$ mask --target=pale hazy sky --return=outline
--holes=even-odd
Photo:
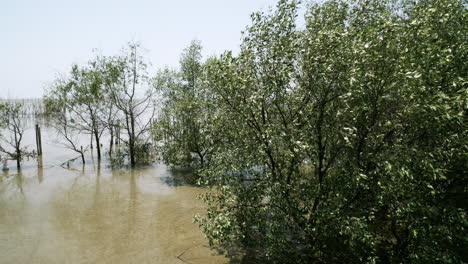
[[[59,73],[67,73],[72,63],[83,64],[93,57],[93,49],[97,48],[105,55],[115,55],[129,41],[140,41],[148,51],[146,56],[153,65],[152,70],[166,66],[177,67],[181,51],[194,39],[200,40],[204,48],[203,52],[205,56],[219,54],[225,50],[237,51],[240,43],[241,32],[250,22],[250,14],[255,11],[267,9],[276,5],[277,0],[73,0],[0,0],[0,98],[26,98],[41,97],[44,89],[55,77]]]

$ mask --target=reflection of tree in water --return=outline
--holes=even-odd
[[[19,189],[21,193],[24,197],[23,182],[23,176],[21,172],[22,171],[18,171],[18,172],[15,176],[15,181],[18,188],[18,191]]]
[[[38,163],[37,172],[38,182],[39,184],[42,183],[43,179],[43,162],[42,155],[39,155],[38,158]]]
[[[105,205],[101,204],[101,198],[100,200],[101,192],[101,171],[100,164],[98,164],[98,167],[96,173],[95,185],[95,189],[93,199],[93,204],[91,208],[90,209],[90,215],[94,216],[95,222],[97,226],[102,226],[103,211],[102,209]]]
[[[87,263],[172,263],[180,253],[190,248],[181,258],[187,260],[205,253],[202,248],[193,246],[203,239],[200,232],[191,222],[191,216],[195,213],[194,209],[199,203],[192,204],[195,199],[195,193],[188,187],[190,192],[182,191],[175,196],[154,192],[147,193],[139,186],[149,179],[159,180],[151,176],[151,172],[141,168],[133,170],[101,170],[98,165],[95,170],[89,169],[84,171],[62,170],[68,174],[76,175],[54,192],[41,210],[42,219],[27,217],[41,226],[40,240],[48,242],[40,244],[33,258],[45,257],[44,263],[58,262]],[[14,178],[10,176],[10,184],[18,191]],[[37,186],[37,177],[27,178],[23,180],[31,179]],[[17,202],[14,208],[16,216],[19,207]],[[51,181],[43,181],[42,186],[51,183]],[[31,188],[25,188],[26,197]],[[0,210],[4,208],[0,199]],[[205,263],[202,261],[193,261],[193,263]],[[30,208],[26,208],[23,212],[27,213]],[[32,245],[29,240],[26,245]],[[13,218],[7,221],[13,222]]]
[[[196,184],[197,177],[196,172],[194,169],[188,168],[171,168],[164,176],[159,179],[164,183],[170,186],[181,186],[188,185],[195,186]]]
[[[78,255],[73,256],[78,260],[83,260],[94,262],[104,259],[110,259],[112,263],[126,263],[129,257],[139,253],[140,248],[144,243],[139,236],[144,233],[141,221],[151,220],[138,217],[139,209],[136,174],[128,172],[120,173],[109,180],[103,178],[101,169],[98,165],[94,174],[86,172],[84,177],[74,182],[68,191],[61,197],[57,197],[54,202],[54,211],[57,221],[55,225],[62,237],[72,237],[77,244],[74,248],[78,249]],[[70,246],[68,241],[64,243],[66,247]]]
[[[99,199],[101,191],[101,182],[100,184],[101,176],[101,169],[100,164],[99,162],[96,173],[95,185],[95,189],[93,203],[93,208],[97,208],[99,204]]]
[[[23,176],[20,169],[16,174],[10,174],[9,175],[8,170],[3,170],[2,174],[0,178],[0,182],[1,184],[4,180],[5,181],[4,192],[7,192],[11,194],[18,192],[23,196],[24,196],[24,192],[23,187],[24,182]],[[11,179],[10,176],[14,176]]]
[[[10,174],[9,175],[8,170],[4,170],[1,175],[0,178],[0,183],[5,182],[2,184],[4,184],[0,190],[2,191],[0,194],[1,194],[5,195],[11,199],[12,199],[18,195],[15,194],[20,194],[19,196],[24,200],[23,180],[23,176],[20,170],[18,173],[14,174]],[[0,208],[0,212],[1,214],[1,210]],[[1,195],[0,198],[2,198]]]
[[[130,182],[129,186],[130,186],[129,198],[128,219],[128,234],[131,234],[135,232],[136,221],[137,205],[137,188],[134,169],[130,169]]]
[[[71,241],[66,240],[59,242],[58,246],[65,251],[71,251],[67,257],[67,261],[73,262],[78,260],[88,262],[93,262],[105,245],[102,235],[105,233],[106,228],[103,214],[106,213],[102,210],[106,205],[101,202],[101,172],[99,166],[95,173],[80,172],[67,190],[52,200],[51,212],[56,217],[52,217],[54,226],[56,232],[49,232],[59,234],[48,239],[53,240],[62,240],[70,237],[75,238]],[[90,182],[94,185],[90,188]]]
[[[149,210],[145,206],[144,202],[141,200],[142,196],[139,192],[137,184],[137,179],[140,175],[140,171],[133,169],[129,169],[129,175],[128,189],[128,205],[126,213],[126,220],[125,218],[127,228],[121,230],[123,239],[120,244],[120,246],[124,246],[125,250],[118,252],[125,252],[125,258],[131,257],[132,261],[136,261],[138,264],[138,259],[143,262],[145,258],[146,247],[152,243],[152,241],[148,239],[147,235],[152,233],[153,230],[148,230],[148,223],[150,223],[154,220],[149,216],[144,216]]]
[[[25,258],[28,248],[25,244],[34,242],[32,234],[25,232],[25,226],[29,225],[29,219],[30,215],[28,202],[24,194],[23,185],[23,175],[19,173],[15,174],[9,174],[5,172],[0,176],[4,179],[0,186],[0,253],[1,251],[0,263],[27,263]]]

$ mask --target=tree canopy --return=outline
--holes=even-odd
[[[467,168],[468,161],[467,114],[467,2],[454,0],[428,1],[331,1],[308,5],[305,29],[296,27],[298,1],[280,1],[273,12],[252,14],[252,23],[244,33],[240,52],[236,57],[229,51],[206,67],[207,82],[218,109],[214,119],[220,123],[216,132],[220,138],[209,166],[203,172],[203,181],[216,187],[204,197],[209,207],[207,216],[198,219],[210,242],[228,249],[243,248],[247,257],[270,263],[458,263],[467,261]]]
[[[115,56],[104,56],[98,55],[85,66],[73,65],[69,75],[57,78],[46,94],[45,100],[52,118],[61,135],[65,137],[68,146],[75,151],[80,153],[84,163],[83,149],[78,147],[76,140],[72,135],[73,131],[91,134],[91,138],[94,138],[99,161],[101,157],[101,136],[107,129],[111,137],[109,151],[112,161],[112,151],[115,132],[122,129],[126,134],[117,140],[123,140],[125,149],[120,149],[118,160],[127,159],[133,168],[137,163],[146,163],[150,162],[148,146],[150,138],[149,131],[155,110],[153,98],[154,88],[146,70],[148,65],[142,55],[140,44],[136,43],[129,43],[128,47],[124,48],[120,54]],[[91,149],[93,147],[91,139]]]

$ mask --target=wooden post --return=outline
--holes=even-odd
[[[35,128],[36,132],[36,138],[37,152],[38,156],[42,155],[42,150],[41,133],[40,128],[38,124],[37,123]]]
[[[42,142],[41,128],[38,126],[39,136],[39,141],[40,153],[41,157],[43,155]]]
[[[38,129],[38,124],[36,124],[35,127],[36,144],[37,155],[39,156],[40,155],[39,144]]]

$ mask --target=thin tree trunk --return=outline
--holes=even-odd
[[[200,159],[200,164],[203,169],[204,166],[204,155],[201,155],[203,154],[199,151],[195,152],[197,153]]]
[[[130,112],[130,126],[131,130],[130,132],[131,134],[129,138],[130,148],[131,167],[135,167],[136,163],[135,156],[135,122],[134,117],[132,112]]]
[[[84,165],[85,164],[85,160],[84,155],[83,148],[81,145],[81,152],[80,152],[82,160],[82,164]]]
[[[100,143],[99,134],[97,130],[98,129],[94,129],[94,133],[96,145],[97,154],[98,158],[98,161],[102,160],[101,159],[101,150]]]
[[[110,141],[109,156],[112,157],[112,151],[114,140],[114,133],[113,126],[110,126],[109,131],[110,129]]]
[[[21,162],[21,153],[19,143],[17,137],[17,129],[15,125],[14,127],[14,131],[15,145],[17,165],[17,169],[20,170]]]

